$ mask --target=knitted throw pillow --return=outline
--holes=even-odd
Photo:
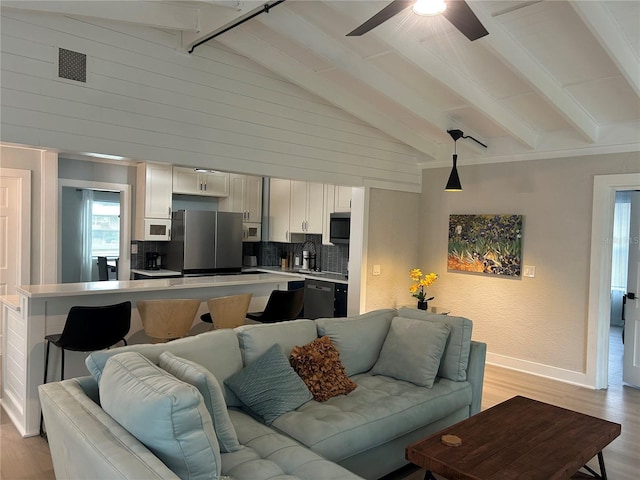
[[[349,379],[340,360],[338,351],[328,336],[323,336],[303,346],[297,346],[292,349],[289,360],[293,368],[306,384],[316,401],[322,402],[341,394],[348,394],[356,388],[357,384]]]

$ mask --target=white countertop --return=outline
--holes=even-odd
[[[156,277],[160,278],[162,277],[177,276],[181,276],[182,274],[181,272],[164,269],[153,270],[139,269],[130,269],[131,273],[135,273],[141,275],[149,277]]]
[[[299,269],[283,269],[280,267],[275,266],[271,267],[267,266],[254,267],[255,270],[260,271],[278,273],[278,274],[295,276],[324,281],[344,284],[348,284],[348,278],[343,274],[332,272],[324,272],[306,271]]]
[[[20,306],[19,295],[6,295],[4,296],[0,296],[0,303],[5,305],[15,311],[19,311],[20,310]]]
[[[175,289],[202,288],[269,283],[276,283],[284,281],[292,281],[292,279],[304,280],[304,276],[296,275],[288,275],[285,279],[283,273],[259,273],[253,274],[209,276],[174,278],[163,278],[139,280],[86,282],[80,283],[30,285],[17,287],[17,292],[23,294],[30,298],[47,297],[56,297],[122,292],[156,291],[170,288]]]

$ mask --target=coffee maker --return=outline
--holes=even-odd
[[[159,256],[159,253],[155,252],[147,252],[146,255],[146,260],[145,269],[148,270],[159,270],[160,268],[158,260]]]

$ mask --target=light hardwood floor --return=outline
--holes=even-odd
[[[486,409],[515,395],[521,395],[619,423],[623,426],[621,435],[603,450],[609,480],[637,480],[640,476],[640,390],[621,385],[611,385],[608,390],[595,391],[543,378],[488,365],[486,371],[483,395],[482,408]],[[36,479],[41,480],[54,479],[47,442],[39,437],[21,439],[3,411],[0,426],[0,480],[11,480]],[[408,467],[386,477],[385,480],[423,480],[424,473],[413,467]],[[597,461],[589,464],[597,470]]]

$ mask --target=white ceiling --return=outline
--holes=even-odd
[[[485,149],[467,138],[456,142],[461,164],[468,164],[633,151],[640,151],[640,0],[575,1],[471,0],[467,2],[490,34],[472,43],[443,17],[418,17],[409,8],[360,38],[344,36],[391,2],[371,1],[323,1],[289,0],[210,40],[238,52],[416,149],[421,167],[449,166],[454,142],[445,130],[459,129],[489,146]],[[3,6],[101,18],[182,31],[183,47],[189,51],[194,44],[245,16],[263,8],[264,2],[207,1],[131,1],[3,2]],[[206,46],[195,47],[193,55]]]

